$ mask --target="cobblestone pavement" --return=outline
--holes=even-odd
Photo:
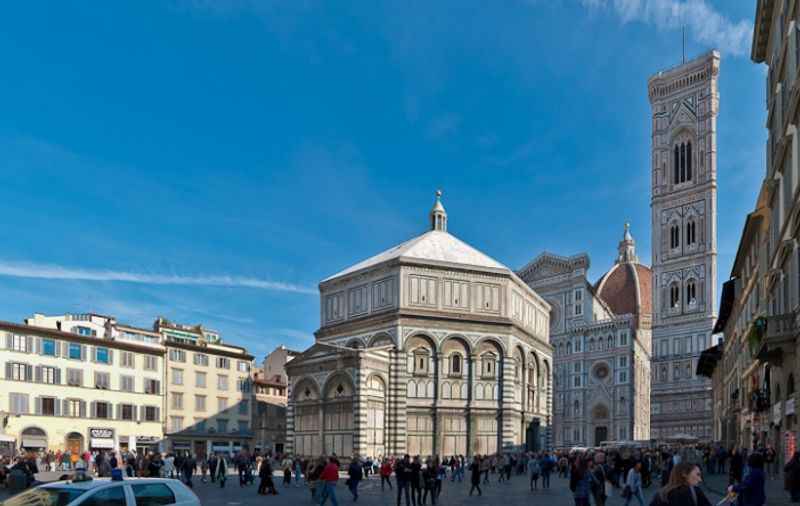
[[[492,475],[490,485],[482,485],[483,496],[468,496],[470,486],[468,482],[445,482],[439,502],[440,506],[461,505],[522,505],[569,506],[573,503],[566,479],[552,476],[550,489],[530,492],[526,476],[514,476],[509,483],[497,483],[497,475]],[[280,483],[281,477],[275,476],[279,496],[260,496],[256,494],[256,485],[240,487],[236,476],[231,476],[223,490],[216,484],[202,482],[196,478],[194,489],[200,498],[203,505],[213,506],[278,505],[294,506],[313,505],[307,486],[284,488]],[[396,489],[381,491],[380,480],[373,477],[362,482],[359,488],[360,494],[357,505],[376,506],[396,506]],[[788,497],[782,489],[782,480],[770,480],[767,484],[768,506],[789,505]],[[713,504],[720,500],[726,484],[726,476],[710,476],[703,488]],[[342,478],[337,487],[337,496],[341,505],[353,505],[352,497]],[[607,506],[622,506],[626,502],[616,494],[607,501]],[[649,505],[651,499],[656,490],[655,484],[645,491],[645,505]],[[0,501],[8,497],[0,491]],[[639,505],[635,500],[631,504]]]

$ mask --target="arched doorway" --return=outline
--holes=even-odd
[[[66,449],[72,454],[81,454],[83,451],[83,444],[84,438],[80,433],[74,432],[69,432],[66,437]]]
[[[28,427],[22,431],[22,448],[28,450],[42,450],[47,449],[47,435],[45,431],[37,427]]]
[[[592,423],[595,425],[594,436],[594,445],[598,446],[603,442],[608,440],[608,428],[606,424],[609,418],[609,408],[604,404],[599,404],[594,406],[591,412]]]
[[[605,426],[595,426],[595,446],[599,446],[603,442],[608,440],[608,428]]]

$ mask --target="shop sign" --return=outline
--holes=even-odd
[[[795,399],[794,398],[787,400],[785,403],[785,413],[787,416],[790,415],[794,415],[795,413]]]
[[[114,449],[114,429],[108,428],[89,428],[90,440],[90,448],[107,449]]]
[[[782,417],[782,402],[777,402],[773,407],[773,423],[776,425],[780,425]]]
[[[161,439],[155,436],[137,436],[136,439],[137,445],[140,444],[156,444]]]
[[[114,437],[114,429],[106,428],[90,428],[90,437],[93,438],[109,439]]]
[[[191,449],[191,445],[189,441],[174,441],[172,447],[173,445],[173,449],[177,450],[178,449]]]

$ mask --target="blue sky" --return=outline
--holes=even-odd
[[[310,344],[319,320],[318,280],[425,230],[435,188],[443,188],[451,233],[516,269],[545,249],[562,254],[590,253],[594,280],[612,264],[624,221],[630,221],[641,259],[650,263],[649,155],[650,124],[645,82],[655,71],[681,62],[681,25],[685,25],[689,57],[717,46],[722,54],[718,150],[720,282],[728,276],[742,226],[764,174],[764,67],[748,60],[755,1],[604,0],[387,2],[199,0],[163,2],[20,2],[7,6],[0,21],[0,203],[0,227],[5,238],[0,254],[0,319],[18,321],[34,312],[91,311],[112,314],[131,324],[150,325],[157,315],[217,328],[227,341],[247,346],[260,357],[281,342],[300,349]]]

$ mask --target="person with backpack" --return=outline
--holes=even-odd
[[[470,496],[474,493],[472,492],[477,489],[478,495],[481,496],[482,492],[480,487],[481,475],[480,463],[477,456],[475,456],[469,468],[471,472],[471,486],[469,494]]]

